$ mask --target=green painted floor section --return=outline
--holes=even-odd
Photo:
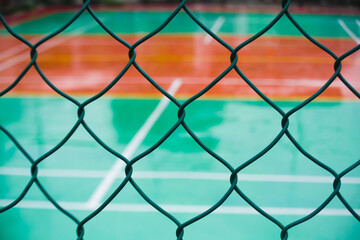
[[[103,239],[114,239],[114,235],[119,237],[115,239],[136,240],[142,239],[146,240],[159,239],[176,239],[174,233],[176,229],[174,224],[158,214],[150,213],[121,213],[103,212],[86,226],[86,239],[92,240]],[[185,230],[185,239],[239,239],[243,240],[276,239],[280,238],[279,229],[273,224],[259,216],[253,215],[246,216],[236,215],[232,215],[222,216],[220,220],[218,215],[211,215],[202,221],[192,225]],[[26,237],[21,239],[75,239],[75,231],[76,225],[69,221],[60,214],[50,210],[21,210],[15,209],[5,213],[7,222],[0,218],[0,224],[9,226],[6,230],[0,232],[1,239],[20,239],[16,238],[19,234],[19,225],[13,224],[9,224],[9,218],[15,222],[19,221],[33,223],[26,226],[22,226],[20,230],[28,232]],[[311,239],[359,239],[360,235],[358,228],[358,223],[355,219],[347,217],[331,217],[319,216],[304,224],[290,230],[290,239],[298,240]],[[183,214],[183,218],[189,218],[193,216]]]
[[[253,156],[269,143],[280,130],[280,116],[263,102],[239,100],[198,100],[187,108],[186,122],[207,145],[235,167]],[[360,153],[358,146],[360,127],[358,123],[360,118],[359,102],[314,102],[290,118],[290,130],[303,147],[320,160],[339,172],[357,160]],[[24,98],[0,98],[0,123],[16,136],[33,157],[39,156],[56,144],[76,120],[76,108],[65,100],[54,97]],[[101,98],[86,108],[86,122],[107,144],[121,152],[158,104],[159,100]],[[134,171],[189,172],[228,173],[225,168],[201,149],[180,127],[161,147],[134,165]],[[119,235],[126,239],[175,239],[175,225],[158,213],[115,212],[106,211],[85,225],[87,239],[112,238]],[[40,209],[15,209],[0,214],[0,226],[10,226],[0,230],[0,239],[74,239],[76,225],[56,210]],[[229,180],[181,179],[150,179],[133,177],[140,187],[158,204],[187,206],[192,205],[209,206],[215,203],[229,187]],[[262,207],[297,208],[316,209],[332,191],[332,183],[263,182],[243,181],[237,185],[253,200]],[[248,214],[242,215],[214,214],[185,229],[185,239],[266,239],[279,239],[280,230],[276,226],[261,216]],[[39,165],[40,169],[109,170],[116,159],[100,147],[80,128],[64,147]],[[247,174],[330,176],[327,172],[321,169],[301,155],[285,137],[266,155],[241,172]],[[352,216],[317,216],[312,220],[290,230],[291,239],[356,239],[360,237],[359,223]],[[98,177],[72,178],[51,177],[40,177],[41,181],[56,200],[70,202],[86,202],[102,179]],[[154,144],[176,120],[176,107],[170,104],[157,121],[137,151],[139,153]],[[0,134],[0,167],[29,168],[29,164],[4,134]],[[13,199],[18,196],[30,177],[20,176],[0,175],[0,199]],[[147,204],[129,184],[112,203],[119,204]],[[360,184],[344,184],[340,191],[354,209],[359,209]],[[223,206],[249,206],[238,195],[232,194]],[[46,200],[34,185],[24,200],[41,201]],[[292,214],[275,216],[284,223],[288,223],[301,217]],[[346,209],[336,197],[326,209]],[[194,213],[173,213],[179,220],[184,221],[194,217]],[[282,109],[289,110],[298,102],[277,102]],[[79,219],[84,217],[90,212],[71,210]],[[360,172],[358,167],[346,177],[358,177]],[[121,181],[117,179],[111,190]]]
[[[238,165],[262,150],[281,130],[281,116],[265,102],[232,100],[203,100],[192,103],[187,109],[186,122],[205,144],[233,165]],[[359,103],[350,101],[346,102],[313,102],[290,117],[290,131],[306,150],[338,171],[344,169],[348,163],[356,160],[360,152],[358,148],[360,126],[357,124],[360,118]],[[13,98],[0,98],[1,113],[0,118],[1,124],[14,134],[34,157],[47,151],[64,137],[77,119],[76,106],[63,99],[57,98]],[[85,121],[107,144],[121,152],[130,141],[157,105],[159,100],[123,99],[102,98],[86,107]],[[216,172],[226,172],[225,168],[210,157],[193,141],[183,128],[178,128],[174,133],[159,149],[148,156],[150,160],[134,165],[140,169],[148,169],[152,166],[156,166],[157,170],[167,170],[188,171],[201,169]],[[284,138],[258,162],[265,165],[259,172],[250,166],[247,173],[264,173],[292,174],[294,170],[303,174],[310,174],[322,175],[323,171],[316,170],[295,148],[288,139]],[[83,128],[79,128],[67,144],[51,157],[45,167],[68,167],[69,163],[66,159],[70,158],[73,150],[79,151],[79,156],[85,155],[96,160],[99,156],[106,155],[101,160],[101,166],[88,165],[87,169],[107,170],[113,161],[113,156],[104,150],[88,135]],[[177,121],[177,108],[171,103],[155,124],[138,151],[139,153],[154,144]],[[1,152],[1,159],[14,159],[9,166],[24,166],[22,156],[8,140],[6,136],[1,134],[1,146],[8,151]],[[277,102],[282,109],[289,110],[299,102]],[[194,156],[199,165],[199,169],[186,167],[192,163]],[[170,155],[172,160],[165,163],[160,162],[164,155]],[[70,167],[83,168],[81,163],[72,162]],[[281,169],[273,165],[274,158],[281,165]],[[57,165],[59,160],[65,165]],[[90,159],[86,162],[91,163]]]
[[[117,12],[96,11],[99,18],[113,31],[120,34],[140,34],[149,33],[163,23],[170,13],[165,11],[115,11]],[[276,15],[267,13],[226,13],[196,12],[196,17],[208,27],[211,28],[220,16],[224,18],[224,24],[219,30],[219,34],[243,35],[254,34],[264,28]],[[336,15],[293,14],[296,21],[313,37],[348,38],[350,37],[339,24],[337,20],[341,19],[353,30],[355,35],[360,35],[360,28],[355,24],[359,16]],[[16,25],[13,29],[20,34],[49,34],[60,27],[74,15],[74,11],[65,13],[58,13],[37,18],[27,22]],[[160,33],[184,34],[185,33],[206,33],[184,12],[180,12]],[[92,18],[89,13],[85,12],[63,33],[68,34],[84,31],[89,34],[107,34]],[[301,36],[301,34],[289,20],[284,16],[274,27],[267,32],[267,35],[276,36]],[[0,34],[7,34],[6,30],[1,30]]]

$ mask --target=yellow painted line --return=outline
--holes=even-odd
[[[125,52],[123,55],[113,54],[83,54],[79,55],[63,54],[43,54],[39,55],[37,62],[42,63],[56,63],[63,62],[61,63],[84,62],[128,62],[129,59]],[[330,57],[290,56],[248,56],[239,54],[239,58],[238,63],[300,63],[323,64],[334,64],[335,60]],[[156,63],[177,62],[197,62],[230,63],[229,56],[210,56],[178,55],[163,54],[159,55],[141,55],[140,50],[136,59],[139,62],[152,62]],[[360,62],[352,59],[347,59],[342,63],[345,64],[360,65]]]

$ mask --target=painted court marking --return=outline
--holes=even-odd
[[[65,38],[59,38],[55,37],[50,41],[42,45],[37,49],[38,53],[41,53],[54,47],[75,37],[84,33],[88,30],[96,26],[96,24],[88,24],[90,25],[83,26],[73,29],[74,33],[74,34],[69,37]],[[0,64],[0,71],[2,71],[15,65],[22,61],[29,60],[30,58],[30,48],[29,51],[21,54],[20,55],[16,55],[9,59],[7,61]]]
[[[138,131],[126,147],[122,155],[128,159],[131,159],[136,150],[150,131],[152,127],[168,105],[170,100],[164,96],[161,99],[159,103],[143,125]],[[118,176],[123,170],[126,164],[120,159],[118,159],[107,173],[103,180],[98,186],[90,198],[87,204],[91,207],[95,207],[98,206]],[[174,95],[180,87],[182,83],[181,79],[177,77],[172,83],[168,91],[169,94]]]
[[[225,22],[225,18],[221,16],[219,16],[216,20],[214,24],[211,28],[210,30],[214,33],[217,34],[220,29],[224,23]],[[204,44],[209,45],[213,38],[208,34],[207,34],[204,39]]]
[[[360,40],[348,27],[342,19],[338,19],[338,22],[340,25],[347,33],[357,44],[360,44]],[[358,24],[359,24],[357,20],[356,22]]]
[[[265,79],[259,78],[254,78],[253,81],[259,86],[269,86],[304,87],[315,87],[317,88],[322,86],[326,83],[327,79],[290,79],[292,78],[284,79],[273,79],[269,78]],[[104,77],[111,77],[113,76],[108,76],[93,74],[86,76],[88,80],[80,85],[75,83],[79,76],[71,75],[65,75],[61,76],[55,75],[49,75],[54,82],[58,81],[62,83],[62,88],[74,90],[75,89],[83,89],[85,85],[85,87],[96,87],[103,82]],[[182,79],[182,85],[194,85],[207,83],[209,80],[209,78],[201,77],[187,77]],[[224,85],[235,86],[248,86],[244,81],[242,81],[238,78],[227,78],[222,81],[218,84]],[[138,84],[142,85],[144,82],[137,77],[126,76],[128,81],[124,81],[117,83],[120,85],[133,85]],[[14,79],[13,76],[1,76],[1,82],[7,84],[12,83]],[[155,78],[159,84],[164,84],[168,83],[168,77],[154,76],[154,80]],[[334,81],[330,87],[345,87],[343,83],[339,81]],[[360,87],[360,82],[355,82],[351,84],[355,87]]]
[[[158,213],[158,211],[148,204],[127,204],[111,203],[102,211],[125,212]],[[190,213],[199,214],[210,208],[212,206],[198,205],[175,205],[159,205],[164,209],[170,213]],[[310,208],[292,208],[270,207],[265,207],[262,209],[272,215],[307,215],[316,209]],[[259,213],[255,211],[252,207],[236,206],[222,206],[213,212],[213,214],[240,215],[258,215]],[[42,209],[57,210],[49,201],[23,200],[13,208],[32,209]],[[68,210],[89,211],[95,210],[96,208],[82,202],[58,202],[62,207]],[[317,215],[330,216],[352,216],[350,212],[346,209],[334,208],[325,208]],[[6,206],[14,200],[2,199],[0,202],[0,207]],[[360,213],[360,209],[354,209],[359,215]]]
[[[357,25],[360,27],[360,20],[355,20]]]
[[[27,49],[28,50],[30,51],[30,48],[25,44],[21,42],[21,43],[0,53],[0,61],[1,61],[9,57],[14,57],[12,56]],[[29,40],[29,41],[35,43],[42,39],[38,37],[37,37]],[[28,54],[27,56],[30,54],[28,53],[26,54]]]
[[[166,179],[189,180],[198,180],[221,181],[228,181],[230,177],[230,173],[208,172],[201,172],[199,171],[193,172],[161,171],[135,171],[132,176],[137,179]],[[272,182],[295,183],[327,183],[325,184],[333,183],[334,177],[305,175],[286,175],[264,174],[239,174],[238,177],[239,181],[256,182]],[[104,178],[108,172],[103,170],[84,170],[62,169],[40,169],[38,175],[40,177],[63,178]],[[30,177],[30,168],[22,168],[0,167],[0,175],[9,176],[21,176]],[[360,184],[360,177],[344,177],[340,180],[342,184]],[[120,172],[114,177],[119,178],[124,178],[124,173]]]

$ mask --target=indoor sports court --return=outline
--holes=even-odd
[[[322,6],[305,0],[303,6],[296,1],[261,1],[238,3],[227,1],[153,1],[123,1],[110,4],[87,0],[76,4],[58,1],[54,4],[35,2],[31,7],[2,2],[0,35],[0,240],[122,239],[133,240],[265,239],[314,240],[360,240],[360,101],[360,7],[346,0],[341,7],[327,0]]]

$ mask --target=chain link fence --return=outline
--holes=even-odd
[[[316,99],[333,83],[335,79],[339,79],[356,97],[360,99],[360,94],[345,78],[341,73],[342,61],[360,49],[360,45],[339,56],[308,34],[293,17],[289,8],[293,0],[282,0],[281,5],[281,11],[260,31],[243,42],[241,42],[234,48],[214,33],[197,18],[189,8],[186,0],[181,1],[174,9],[163,23],[147,35],[131,45],[109,29],[99,18],[90,6],[90,0],[86,0],[68,22],[36,43],[32,44],[12,30],[2,15],[0,15],[0,20],[10,34],[24,44],[28,46],[29,50],[30,61],[17,78],[5,89],[0,94],[0,98],[10,92],[19,83],[30,68],[34,67],[46,84],[59,96],[77,106],[77,113],[78,119],[67,133],[57,145],[44,154],[37,158],[30,155],[18,139],[2,125],[0,129],[27,159],[31,165],[31,176],[27,184],[19,196],[6,206],[0,209],[0,214],[11,209],[21,202],[31,188],[37,186],[53,206],[75,223],[76,229],[74,238],[78,240],[84,239],[86,224],[93,219],[110,204],[115,197],[123,190],[126,185],[131,185],[145,201],[178,227],[173,237],[178,240],[186,239],[186,228],[190,225],[203,219],[220,207],[229,198],[230,194],[236,194],[248,203],[252,208],[279,228],[279,239],[285,240],[289,238],[289,229],[294,228],[298,225],[306,222],[318,214],[335,198],[339,199],[352,216],[360,222],[360,216],[341,194],[341,179],[360,165],[359,159],[342,171],[337,172],[326,164],[310,154],[293,136],[289,129],[292,115],[306,107],[310,103]],[[158,148],[178,128],[184,128],[192,139],[208,154],[224,166],[228,171],[229,185],[225,194],[211,207],[197,216],[182,222],[151,199],[141,188],[132,177],[136,169],[133,165]],[[281,130],[265,148],[236,167],[232,165],[202,142],[186,123],[186,108],[220,82],[230,71],[236,71],[239,81],[244,81],[259,97],[276,111],[282,118],[281,123]],[[237,64],[239,50],[250,44],[271,29],[281,18],[288,18],[291,22],[302,34],[306,39],[333,59],[333,71],[331,77],[311,96],[288,111],[285,111],[263,93],[243,72]],[[130,67],[136,68],[147,80],[152,85],[178,108],[177,119],[172,126],[156,143],[146,150],[133,158],[129,159],[119,153],[117,149],[110,148],[86,123],[86,107],[100,98],[121,80]],[[199,92],[182,103],[166,91],[137,64],[136,48],[159,33],[180,11],[184,12],[199,26],[216,41],[229,51],[229,66],[207,86]],[[129,61],[119,74],[102,91],[86,100],[81,102],[57,88],[47,77],[37,62],[38,54],[37,48],[67,29],[86,10],[96,22],[114,39],[120,44],[128,48]],[[238,176],[242,174],[243,170],[263,156],[283,138],[288,138],[300,153],[319,168],[333,176],[333,191],[319,206],[310,213],[286,225],[264,210],[249,198],[238,186]],[[84,219],[79,219],[63,207],[51,196],[38,178],[38,165],[61,148],[79,128],[84,128],[93,139],[104,149],[125,163],[125,177],[108,198],[96,209]]]

